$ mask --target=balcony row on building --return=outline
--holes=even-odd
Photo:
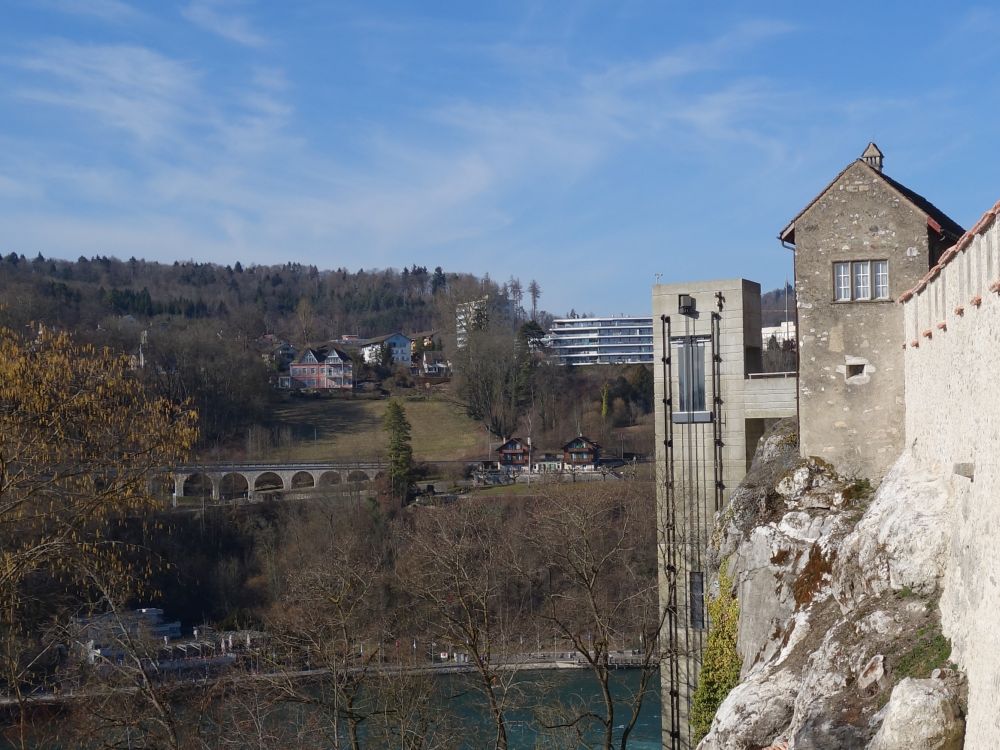
[[[630,316],[610,317],[559,318],[554,320],[543,342],[551,359],[559,364],[567,365],[620,364],[652,364],[654,360],[654,330],[652,317]],[[778,346],[787,341],[795,342],[795,323],[789,321],[773,327],[762,327],[761,332],[765,346],[773,339]]]

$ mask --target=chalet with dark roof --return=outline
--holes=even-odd
[[[841,473],[880,479],[902,449],[904,432],[904,390],[902,338],[903,312],[894,300],[919,282],[964,232],[961,226],[921,195],[884,173],[884,155],[874,143],[870,143],[860,158],[850,163],[779,232],[781,244],[794,251],[795,283],[798,305],[797,327],[800,365],[798,389],[801,452],[805,456],[818,456],[833,463]]]
[[[512,437],[498,447],[498,468],[502,470],[527,470],[530,464],[530,447],[527,441],[520,438]]]
[[[597,443],[583,436],[579,435],[565,444],[562,448],[563,454],[563,469],[573,471],[587,471],[594,470],[599,464],[601,448]]]

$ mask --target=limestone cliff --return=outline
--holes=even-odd
[[[866,482],[847,480],[819,459],[799,460],[792,420],[785,420],[762,439],[752,469],[717,522],[712,551],[716,567],[725,559],[741,606],[737,648],[742,661],[741,681],[723,702],[699,750],[758,750],[771,747],[798,750],[846,748],[949,750],[963,745],[965,693],[963,677],[948,662],[951,647],[942,634],[938,600],[946,566],[952,503],[944,483],[922,472],[908,454],[901,456],[875,492]]]

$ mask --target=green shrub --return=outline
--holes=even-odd
[[[842,495],[845,501],[850,502],[868,502],[876,489],[868,478],[856,478],[842,490]]]
[[[907,677],[922,678],[928,678],[934,669],[947,666],[952,649],[950,641],[942,634],[940,624],[936,622],[918,628],[917,633],[909,638],[910,648],[900,656],[893,667],[895,682]]]
[[[723,562],[719,572],[719,595],[708,604],[710,626],[698,685],[693,696],[690,717],[692,729],[697,741],[705,736],[721,703],[740,679],[741,661],[737,649],[739,602],[732,593],[733,581],[727,574],[727,563]]]

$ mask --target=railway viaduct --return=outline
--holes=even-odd
[[[263,494],[317,487],[367,483],[379,478],[387,468],[385,464],[378,462],[355,462],[349,463],[255,463],[191,464],[174,467],[172,474],[174,487],[172,501],[174,506],[181,497],[210,497],[215,501],[242,498],[251,500]]]

